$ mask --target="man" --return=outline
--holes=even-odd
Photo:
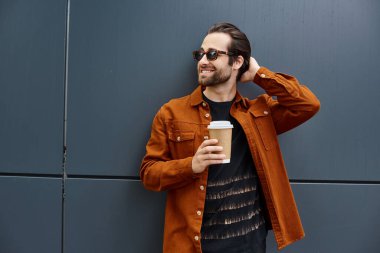
[[[287,131],[301,124],[313,116],[319,109],[320,105],[318,100],[308,88],[299,84],[296,78],[285,74],[275,73],[264,67],[260,67],[251,54],[250,44],[245,34],[232,24],[226,23],[218,23],[211,27],[199,50],[193,52],[194,59],[198,61],[197,65],[199,86],[190,95],[170,101],[160,108],[153,121],[151,135],[140,170],[141,180],[147,189],[155,191],[167,191],[167,197],[163,251],[172,253],[215,252],[233,252],[258,253],[265,252],[267,229],[273,229],[279,250],[291,243],[304,237],[304,233],[287,175],[277,139],[277,135]],[[232,151],[230,163],[224,164],[225,155],[221,154],[222,148],[215,139],[209,139],[207,127],[212,120],[228,120],[233,124]],[[253,100],[242,97],[237,90],[237,80],[241,82],[254,82],[267,92]]]

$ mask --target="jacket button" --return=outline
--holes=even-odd
[[[203,191],[205,188],[202,184],[200,187],[200,191],[201,189]]]
[[[180,141],[181,139],[179,135],[177,138],[177,141]]]
[[[199,216],[201,215],[201,211],[198,210],[197,213],[198,217]]]
[[[204,102],[202,102],[202,106],[205,107],[206,107],[207,104]]]
[[[196,235],[194,238],[195,241],[198,241],[199,239],[198,235],[197,237]]]
[[[208,136],[204,136],[204,140],[208,140],[210,138]]]
[[[206,119],[207,118],[210,116],[207,112],[205,115]]]
[[[266,111],[262,112],[266,115],[268,115],[268,111]]]
[[[267,76],[265,74],[261,74],[260,76],[261,78],[265,78]]]

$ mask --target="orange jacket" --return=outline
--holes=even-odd
[[[142,162],[140,170],[140,176],[145,188],[155,191],[167,191],[163,249],[163,253],[188,253],[201,252],[200,235],[205,199],[208,173],[207,168],[203,173],[197,174],[192,173],[192,157],[201,143],[208,138],[208,131],[207,127],[212,119],[208,104],[202,99],[202,88],[199,86],[192,94],[178,99],[173,99],[160,108],[153,121],[151,135],[146,147],[146,154]],[[245,133],[256,168],[264,196],[266,208],[267,222],[273,230],[279,249],[283,248],[291,243],[304,237],[304,233],[283,160],[278,141],[277,135],[287,131],[301,124],[313,116],[320,108],[319,100],[315,96],[307,87],[299,84],[296,78],[283,74],[273,72],[262,66],[258,71],[253,81],[267,92],[253,100],[245,99],[238,93],[230,111],[231,116],[239,122]],[[276,96],[276,100],[271,97]]]

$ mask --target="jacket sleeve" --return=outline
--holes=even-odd
[[[316,96],[304,85],[300,85],[298,81],[295,77],[280,73],[275,73],[264,67],[261,67],[256,74],[254,78],[254,82],[264,89],[269,96],[266,96],[268,106],[270,108],[277,134],[280,134],[290,130],[298,126],[308,120],[318,112],[320,108],[320,103]],[[277,99],[272,98],[274,95]]]
[[[179,188],[189,183],[200,175],[193,173],[192,168],[192,157],[188,157],[183,159],[172,160],[168,142],[168,137],[165,128],[165,122],[163,117],[162,108],[161,108],[154,118],[150,138],[146,146],[146,153],[143,159],[140,169],[140,177],[145,188],[154,191],[161,191]]]

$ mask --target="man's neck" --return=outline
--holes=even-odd
[[[211,100],[215,102],[223,102],[232,101],[234,98],[236,94],[236,82],[235,84],[225,85],[227,84],[222,85],[212,86],[208,86],[203,92],[206,97]]]

